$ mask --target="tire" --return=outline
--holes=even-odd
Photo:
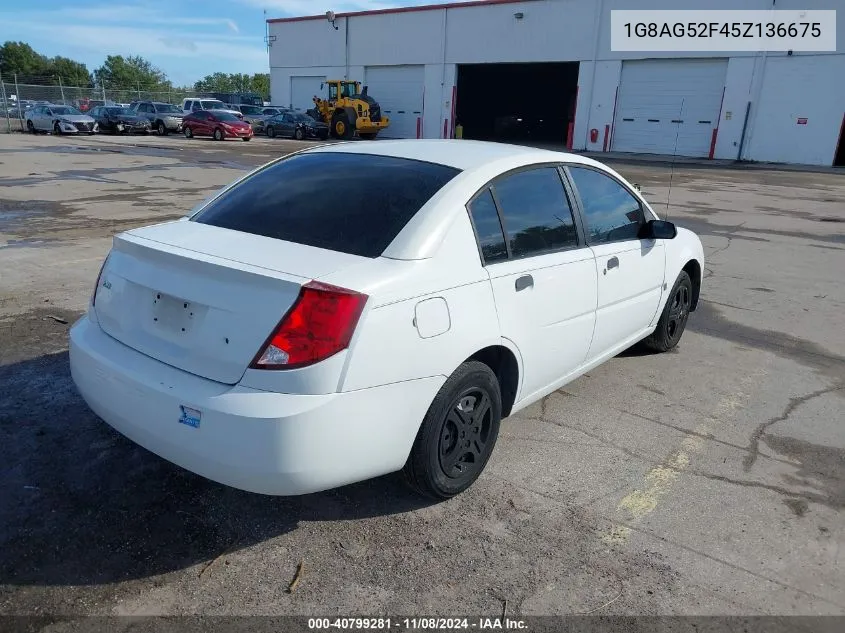
[[[53,131],[54,135],[62,135],[62,131],[60,126],[58,122],[54,123]]]
[[[644,346],[654,351],[665,352],[675,347],[681,339],[689,316],[692,297],[692,285],[690,277],[685,271],[681,271],[670,293],[663,311],[654,332],[642,342]]]
[[[245,137],[241,139],[245,142],[247,142],[251,140],[251,137]]]
[[[337,112],[332,118],[331,130],[334,137],[340,139],[347,139],[352,138],[353,130],[345,113]]]
[[[216,128],[213,133],[213,137],[215,141],[222,141],[224,140],[224,136],[222,131],[220,128]]]
[[[436,499],[448,499],[465,490],[476,480],[485,467],[497,440],[502,412],[500,385],[494,373],[486,364],[474,360],[463,364],[452,374],[435,397],[424,418],[403,471],[406,480],[411,488],[424,495]]]
[[[296,129],[294,133],[294,137],[295,139],[300,141],[304,140],[305,134],[304,136],[304,131],[300,128]]]
[[[37,130],[35,129],[34,125],[31,120],[27,120],[26,123],[27,131],[32,134],[37,134]]]
[[[375,133],[359,133],[359,135],[362,139],[367,140],[373,140],[377,137],[377,132]]]
[[[157,131],[160,136],[164,136],[168,134],[168,132],[167,128],[163,122],[159,121],[157,125]]]
[[[191,129],[191,128],[186,126],[184,129],[184,134],[186,138],[190,139],[193,137],[193,133]]]
[[[276,134],[275,128],[271,125],[272,126],[267,126],[266,131],[267,136],[270,138],[275,138]]]

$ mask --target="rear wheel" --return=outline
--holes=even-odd
[[[224,136],[222,130],[218,128],[214,130],[213,136],[214,140],[219,141],[220,141],[224,140]]]
[[[185,137],[189,139],[193,137],[193,133],[191,128],[187,126],[184,129],[184,133]]]
[[[26,126],[29,133],[36,134],[37,132],[32,121],[31,120],[27,120],[26,122]]]
[[[163,136],[168,134],[168,132],[167,128],[163,122],[159,121],[157,125],[157,131],[159,135]]]
[[[276,134],[275,128],[271,125],[266,127],[266,133],[269,138],[275,138]]]
[[[690,277],[685,271],[681,271],[673,287],[654,332],[642,342],[645,346],[655,351],[664,352],[675,347],[680,340],[686,325],[691,307],[692,293],[692,285]]]
[[[470,361],[463,364],[454,372],[439,391],[425,416],[403,471],[408,484],[422,494],[438,499],[447,499],[467,489],[483,471],[496,443],[501,419],[501,395],[498,380],[488,365],[475,361]]]
[[[332,119],[332,126],[331,126],[333,137],[341,139],[347,139],[351,138],[353,130],[345,113],[337,112]]]

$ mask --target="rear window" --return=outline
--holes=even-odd
[[[432,196],[460,172],[456,169],[442,165],[394,157],[349,153],[321,152],[294,156],[261,170],[211,203],[191,220],[219,227],[370,258],[379,257],[407,223]]]

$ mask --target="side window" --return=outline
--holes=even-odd
[[[337,85],[335,84],[330,84],[329,87],[329,100],[336,100],[338,97],[338,92]]]
[[[487,189],[472,201],[469,208],[484,263],[488,264],[507,259],[508,255],[504,236],[496,207],[491,191]]]
[[[585,217],[588,240],[592,243],[610,242],[637,239],[640,228],[645,220],[643,210],[638,200],[616,180],[595,170],[581,167],[569,167],[569,171],[580,196]]]
[[[89,112],[89,116],[96,118],[100,115],[100,108],[98,107],[90,111]]]
[[[577,246],[577,233],[571,208],[558,170],[554,167],[543,167],[515,173],[494,183],[493,187],[502,215],[509,242],[512,257],[523,257],[548,251]]]

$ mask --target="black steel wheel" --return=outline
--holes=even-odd
[[[681,271],[669,295],[663,311],[654,332],[647,338],[643,342],[647,347],[655,351],[664,352],[676,346],[681,339],[687,323],[692,304],[692,283],[690,277],[685,271]]]
[[[491,455],[498,436],[501,417],[501,396],[498,380],[488,365],[476,361],[463,363],[446,382],[436,396],[425,417],[403,471],[407,481],[418,492],[435,499],[447,499],[467,489],[480,475]]]

